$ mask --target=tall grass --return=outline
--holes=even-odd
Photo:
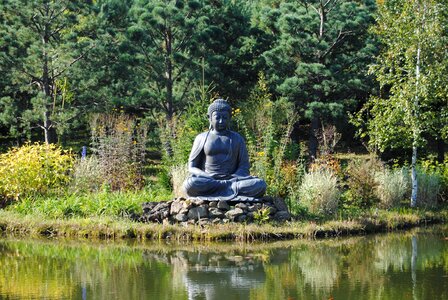
[[[96,156],[91,156],[83,159],[78,159],[75,164],[73,170],[72,180],[70,181],[69,190],[70,192],[79,193],[83,193],[94,192],[99,191],[105,181],[99,160]]]
[[[186,165],[183,164],[181,165],[174,166],[170,168],[170,172],[173,189],[174,198],[175,197],[184,197],[187,195],[186,194],[183,188],[183,184],[184,182],[187,178],[189,174],[188,169]]]
[[[439,195],[440,197],[440,192],[442,188],[442,178],[439,174],[435,173],[428,172],[424,170],[420,169],[417,173],[418,184],[417,203],[418,206],[423,207],[432,208],[437,206]]]
[[[300,203],[312,213],[320,215],[331,215],[336,213],[340,194],[337,184],[337,176],[330,170],[323,168],[305,174],[299,189]]]
[[[387,209],[394,207],[399,206],[400,202],[404,199],[410,188],[409,175],[409,171],[407,168],[395,169],[391,170],[387,168],[383,169],[385,170],[380,171],[375,174],[375,180],[377,184],[376,186],[375,193],[379,200],[379,207]]]

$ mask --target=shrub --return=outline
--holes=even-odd
[[[375,180],[377,184],[375,191],[376,196],[379,200],[380,207],[386,209],[394,207],[399,205],[400,201],[403,200],[406,195],[409,191],[410,186],[409,179],[409,171],[407,168],[397,169],[392,170],[385,168],[384,170],[380,171],[375,174]]]
[[[337,186],[337,176],[331,171],[327,169],[319,169],[305,174],[299,189],[299,195],[301,204],[305,207],[312,213],[321,215],[328,214],[335,214],[337,210],[340,192]]]
[[[11,149],[6,153],[0,155],[0,195],[5,198],[17,200],[23,197],[39,195],[44,195],[52,191],[64,188],[70,180],[70,173],[74,163],[74,159],[71,152],[62,150],[59,146],[53,145],[39,144],[26,144],[21,147]]]
[[[362,208],[368,208],[379,202],[376,191],[378,184],[375,177],[377,172],[383,171],[384,167],[379,159],[373,156],[368,159],[360,159],[349,161],[346,172],[348,176],[347,183],[349,189],[347,193],[347,200],[353,204]]]
[[[424,160],[420,163],[420,167],[421,171],[427,174],[431,174],[439,176],[441,186],[439,194],[440,200],[444,201],[448,201],[448,156],[443,163],[439,163],[434,159],[428,159]]]
[[[142,169],[145,155],[146,128],[140,124],[133,117],[123,114],[93,114],[91,122],[91,129],[94,151],[98,159],[101,173],[104,180],[104,184],[108,185],[112,190],[137,189],[142,187],[143,183]]]

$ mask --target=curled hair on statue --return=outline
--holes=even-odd
[[[231,116],[231,107],[227,101],[223,99],[216,99],[214,102],[209,105],[207,115],[210,118],[215,111],[225,111],[229,113],[229,116]]]

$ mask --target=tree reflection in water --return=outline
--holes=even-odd
[[[341,239],[288,241],[265,244],[201,244],[185,245],[105,243],[7,240],[0,240],[0,298],[94,299],[321,299],[448,299],[448,242],[442,237],[448,231],[446,227],[415,230],[410,232]]]

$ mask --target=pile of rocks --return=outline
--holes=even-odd
[[[266,221],[271,220],[281,222],[290,220],[291,216],[283,199],[270,197],[263,197],[260,202],[251,202],[215,201],[209,201],[193,199],[178,198],[170,201],[162,202],[147,202],[143,204],[143,215],[138,219],[143,222],[173,223],[190,224],[197,224],[239,222],[245,222],[249,223],[254,221],[261,220]]]

